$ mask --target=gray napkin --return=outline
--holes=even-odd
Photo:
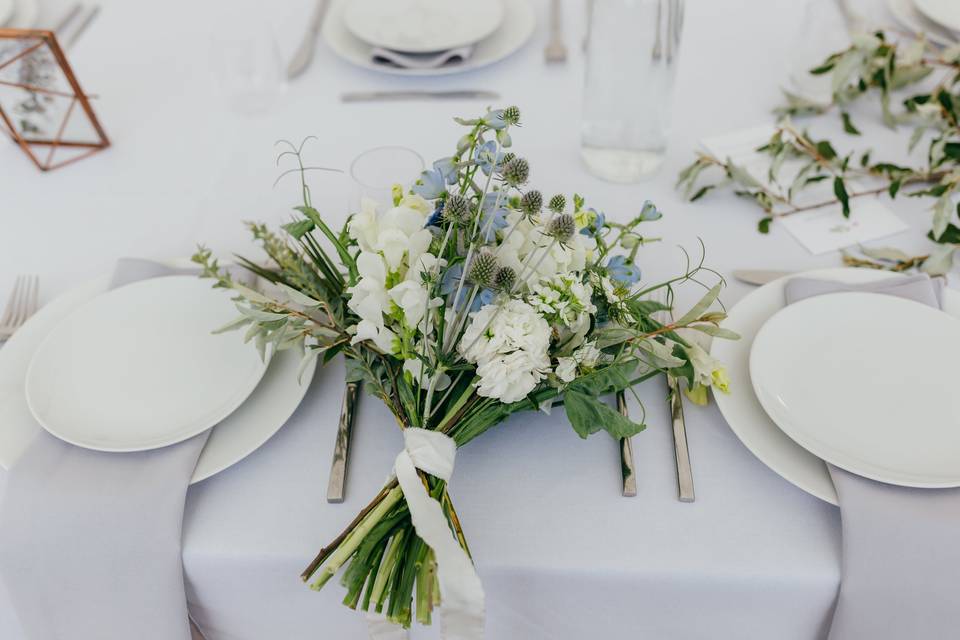
[[[841,588],[828,640],[939,640],[960,637],[960,598],[957,594],[960,563],[960,489],[919,489],[895,486],[867,479],[828,464],[830,473],[838,493],[842,519],[843,551]],[[808,297],[842,291],[867,291],[907,298],[942,309],[944,283],[941,279],[931,280],[925,274],[911,277],[890,279],[863,285],[851,285],[800,278],[789,281],[785,289],[787,305]]]
[[[374,47],[371,51],[371,58],[375,63],[396,68],[420,70],[441,68],[442,67],[459,65],[467,61],[473,53],[474,47],[470,45],[438,52],[422,53],[406,53],[380,47]]]
[[[8,473],[6,492],[0,502],[0,571],[27,638],[38,640],[190,640],[181,555],[181,530],[186,490],[210,431],[169,447],[138,453],[102,453],[70,445],[41,430]],[[197,272],[193,269],[172,269],[146,260],[118,261],[111,288],[147,278]]]

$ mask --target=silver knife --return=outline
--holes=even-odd
[[[674,438],[678,488],[678,498],[680,502],[695,502],[694,486],[688,448],[683,408],[682,394],[676,379],[667,374],[669,393],[669,401]]]
[[[351,434],[356,412],[356,406],[359,395],[360,382],[350,382],[346,384],[342,402],[341,413],[328,483],[327,499],[328,503],[342,503],[345,495],[346,476]]]
[[[498,100],[500,96],[497,92],[485,90],[457,90],[435,91],[413,90],[401,90],[399,91],[366,91],[346,92],[341,95],[341,101],[349,103],[354,102],[379,101],[405,101],[438,99],[442,100],[473,99]]]
[[[783,270],[733,270],[732,275],[738,280],[745,283],[753,285],[763,285],[773,281],[792,274],[794,272]]]
[[[637,494],[637,483],[635,466],[632,447],[632,441],[629,437],[620,439],[619,443],[622,480],[622,495],[625,497],[635,497]],[[616,393],[616,402],[619,413],[624,417],[629,417],[628,412],[628,408],[624,392],[620,391]]]
[[[313,58],[317,37],[320,31],[329,4],[328,0],[317,0],[309,25],[297,50],[287,67],[287,75],[288,79],[296,78],[308,68]]]

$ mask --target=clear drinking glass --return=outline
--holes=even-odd
[[[683,18],[684,0],[592,0],[587,47],[581,144],[581,154],[590,171],[601,178],[618,182],[635,182],[655,172],[664,161],[669,130],[672,97]]]
[[[272,28],[265,27],[253,32],[233,31],[217,34],[213,39],[215,66],[218,82],[230,108],[240,114],[253,116],[269,112],[283,95],[287,87],[282,55]]]
[[[409,189],[425,169],[425,163],[422,157],[414,150],[401,146],[383,146],[370,149],[357,156],[350,165],[350,176],[352,180],[352,190],[349,203],[351,214],[359,211],[360,199],[366,197],[374,200],[384,207],[389,206],[392,201],[392,186],[398,183],[405,191]]]

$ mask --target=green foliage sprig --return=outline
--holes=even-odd
[[[877,259],[865,253],[865,258],[847,257],[848,264],[878,268],[920,268],[934,275],[948,271],[960,242],[960,205],[954,205],[960,186],[960,45],[939,52],[922,37],[891,41],[884,32],[856,35],[848,48],[831,55],[809,72],[814,75],[830,75],[832,99],[823,103],[786,91],[786,103],[775,111],[782,118],[770,140],[757,150],[770,158],[766,184],[733,162],[702,153],[679,174],[677,185],[692,202],[721,186],[731,186],[735,194],[755,202],[764,212],[757,229],[765,234],[776,219],[839,204],[845,216],[849,216],[851,199],[879,195],[933,198],[930,240],[937,244],[927,256],[903,256],[898,260]],[[837,113],[845,132],[852,137],[862,135],[847,109],[850,104],[869,96],[878,97],[884,125],[892,128],[905,127],[910,131],[907,147],[911,152],[925,137],[929,139],[924,166],[912,167],[874,159],[869,148],[840,155],[831,141],[814,139],[807,131],[796,128],[791,119]],[[831,183],[833,196],[812,204],[797,205],[796,196],[805,189],[824,180]],[[800,161],[801,167],[788,184],[781,184],[781,167],[786,160]],[[907,95],[895,109],[893,94],[922,84],[929,89]],[[856,190],[850,187],[854,181],[867,178],[879,186]],[[720,174],[720,181],[701,181],[702,176]]]

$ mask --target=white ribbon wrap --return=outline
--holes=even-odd
[[[447,482],[452,475],[456,453],[456,444],[451,438],[439,432],[417,428],[408,428],[404,430],[405,448],[395,459],[395,473],[407,503],[416,532],[434,552],[437,565],[437,574],[441,595],[441,639],[446,640],[481,640],[484,636],[484,594],[481,582],[469,557],[452,533],[440,504],[430,497],[417,473],[417,468]],[[381,620],[367,620],[371,638],[385,638],[387,630]]]

